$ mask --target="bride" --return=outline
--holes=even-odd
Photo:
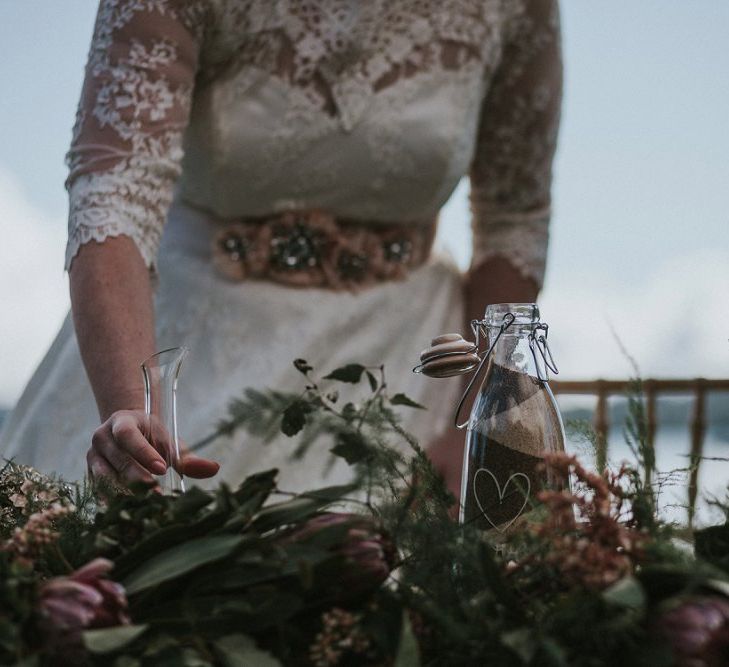
[[[191,442],[207,434],[245,387],[294,387],[300,381],[291,361],[298,356],[325,372],[346,363],[385,364],[391,385],[431,408],[406,425],[426,443],[454,487],[461,470],[459,434],[446,431],[459,381],[428,381],[409,372],[432,335],[458,329],[491,302],[534,300],[543,280],[550,209],[551,165],[556,143],[561,93],[559,17],[555,0],[101,0],[68,160],[69,234],[66,259],[73,309],[3,428],[2,455],[73,480],[87,470],[125,480],[148,479],[165,465],[141,433],[144,399],[139,363],[158,349],[185,344],[193,351],[180,379],[180,431]],[[330,453],[313,449],[301,463],[288,460],[294,448],[283,438],[268,445],[224,437],[208,447],[205,458],[185,457],[184,474],[200,478],[215,476],[234,483],[255,470],[279,466],[281,488],[297,490],[323,483]],[[439,210],[464,175],[470,175],[474,241],[472,267],[464,277],[430,250]],[[325,481],[335,484],[349,476],[346,464],[336,464]]]

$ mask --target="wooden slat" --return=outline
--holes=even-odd
[[[656,392],[654,380],[646,380],[643,384],[643,389],[646,400],[646,441],[652,455],[651,459],[647,459],[645,463],[644,480],[646,487],[651,486],[655,459],[655,436],[657,427],[656,408]]]
[[[597,402],[594,417],[594,425],[597,436],[597,469],[601,472],[607,467],[607,452],[609,427],[608,398],[608,392],[602,388],[601,381],[597,380]]]
[[[696,501],[698,492],[698,484],[705,429],[705,388],[703,380],[697,379],[694,384],[695,391],[693,412],[691,422],[691,445],[690,462],[691,468],[689,477],[688,494],[688,519],[689,527],[692,527],[695,514]]]
[[[596,395],[598,391],[598,385],[610,395],[623,394],[629,391],[635,383],[631,380],[580,380],[576,381],[570,380],[553,380],[549,382],[553,393],[566,394],[581,394]],[[693,393],[696,383],[696,379],[645,379],[644,384],[650,381],[656,393]],[[706,391],[729,391],[729,379],[701,379],[702,385]]]

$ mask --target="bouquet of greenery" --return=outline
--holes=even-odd
[[[220,435],[271,438],[281,431],[297,439],[291,455],[303,457],[310,446],[324,446],[353,465],[354,484],[286,497],[276,487],[275,470],[248,477],[239,487],[164,496],[144,487],[121,492],[107,486],[71,486],[9,462],[0,474],[0,664],[43,665],[313,665],[505,665],[680,665],[695,667],[729,665],[729,523],[688,535],[657,519],[657,487],[645,470],[655,466],[645,434],[640,396],[632,397],[628,433],[636,462],[599,474],[585,469],[574,456],[560,455],[544,459],[552,474],[571,482],[541,493],[525,528],[500,539],[451,520],[455,501],[412,436],[403,430],[396,410],[422,407],[402,394],[390,394],[382,369],[351,364],[318,380],[305,360],[294,362],[306,381],[303,393],[247,391],[202,446]],[[336,384],[364,386],[362,400],[342,402]]]

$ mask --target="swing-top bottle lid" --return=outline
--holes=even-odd
[[[504,322],[505,317],[511,314],[514,318],[512,326],[534,325],[540,322],[540,313],[537,304],[533,303],[501,303],[499,304],[491,304],[486,307],[484,318],[484,324],[489,327],[500,327]]]

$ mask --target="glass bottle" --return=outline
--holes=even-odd
[[[539,318],[537,304],[489,304],[482,322],[478,323],[493,349],[487,364],[484,378],[473,405],[468,423],[461,489],[460,521],[487,530],[506,531],[533,507],[539,490],[551,482],[539,466],[545,453],[564,451],[564,431],[558,407],[547,381],[546,359],[552,359],[539,340],[545,329]]]
[[[165,460],[168,467],[166,473],[158,478],[159,484],[163,492],[167,494],[185,491],[184,479],[179,471],[180,453],[180,443],[177,426],[177,411],[176,402],[177,384],[181,366],[189,350],[184,347],[175,347],[157,353],[151,356],[142,363],[145,389],[146,437]]]

